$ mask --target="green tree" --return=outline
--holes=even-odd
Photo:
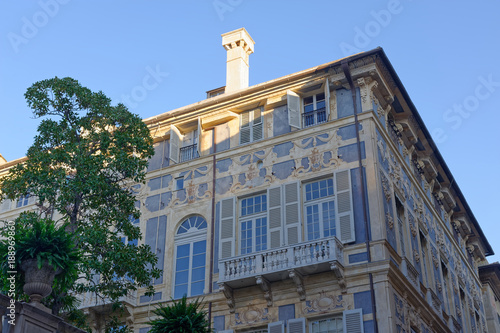
[[[94,92],[82,86],[74,78],[54,78],[34,83],[24,95],[35,118],[42,118],[33,144],[28,150],[26,160],[10,169],[8,175],[0,180],[0,188],[4,197],[15,199],[22,195],[37,196],[39,211],[47,217],[62,216],[61,222],[67,223],[66,231],[73,234],[78,247],[84,255],[79,267],[79,275],[85,277],[74,282],[70,290],[78,292],[94,292],[99,297],[118,304],[119,298],[139,287],[147,287],[149,295],[153,292],[152,279],[160,277],[162,272],[154,268],[157,258],[146,245],[136,246],[123,242],[122,237],[132,240],[141,238],[140,230],[130,221],[140,216],[139,210],[135,207],[134,185],[144,182],[148,160],[154,153],[150,132],[140,117],[131,113],[122,103],[112,107],[110,99],[101,92]],[[67,304],[65,291],[58,295],[52,295],[52,312],[57,315]],[[55,288],[55,292],[65,288]]]
[[[207,314],[205,310],[203,310],[204,305],[201,301],[197,299],[190,303],[187,302],[186,295],[181,300],[172,300],[172,303],[166,306],[161,305],[152,312],[159,317],[158,318],[149,322],[152,327],[148,333],[208,333],[213,331],[210,328],[210,324],[207,319]]]

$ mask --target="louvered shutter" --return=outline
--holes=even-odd
[[[269,248],[276,248],[282,246],[283,242],[282,235],[282,224],[281,191],[281,187],[275,187],[273,188],[269,188],[267,193],[268,199],[268,236]]]
[[[296,128],[301,128],[300,99],[299,95],[291,91],[287,91],[287,97],[288,113],[289,125]]]
[[[36,197],[35,196],[30,194],[28,200],[28,205],[31,205],[35,203],[36,199]]]
[[[284,199],[285,209],[284,208],[285,216],[285,225],[286,235],[285,233],[286,240],[286,244],[289,245],[299,243],[301,240],[300,223],[300,207],[299,202],[300,186],[300,182],[293,182],[284,185]]]
[[[345,243],[354,242],[355,240],[355,235],[353,213],[353,207],[351,191],[350,170],[344,170],[342,171],[336,172],[335,177],[336,201],[337,227],[337,235],[341,242]]]
[[[234,198],[229,198],[221,201],[220,222],[220,258],[223,259],[234,256],[235,254],[235,223],[234,219],[235,213],[235,202]]]
[[[201,157],[201,142],[202,134],[201,119],[202,118],[198,117],[198,129],[194,139],[194,144],[196,144],[198,157]]]
[[[263,109],[259,108],[253,111],[253,119],[252,126],[253,132],[252,137],[253,135],[252,141],[256,141],[262,139],[263,137],[263,119],[262,110]]]
[[[305,333],[306,331],[306,327],[305,318],[295,318],[297,319],[292,319],[288,320],[288,333]]]
[[[0,208],[0,212],[4,212],[10,210],[11,204],[11,200],[9,199],[4,199],[1,204]]]
[[[268,326],[268,333],[283,333],[285,332],[284,328],[284,324],[282,321],[278,321],[278,322],[269,323]]]
[[[171,125],[170,134],[170,158],[174,163],[178,163],[179,161],[179,152],[181,140],[181,135],[178,129],[173,125]]]
[[[325,84],[325,100],[326,116],[326,120],[329,121],[330,119],[330,94],[329,81],[327,77]]]
[[[240,144],[245,144],[250,142],[251,141],[251,137],[250,116],[250,111],[242,112],[240,122],[241,120],[240,127]]]
[[[364,333],[363,322],[363,318],[362,309],[355,309],[353,310],[345,310],[343,313],[343,327],[344,333]]]

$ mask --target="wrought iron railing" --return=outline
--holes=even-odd
[[[303,113],[303,126],[304,128],[326,122],[327,120],[326,108],[322,108],[312,111]]]
[[[193,145],[182,147],[180,149],[180,162],[183,162],[191,160],[199,157],[197,146],[197,144],[193,144]]]

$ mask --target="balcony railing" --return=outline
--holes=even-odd
[[[255,283],[255,277],[260,276],[264,277],[270,281],[275,281],[287,276],[287,272],[293,269],[304,275],[332,270],[332,264],[339,264],[343,265],[343,244],[335,237],[332,238],[310,241],[270,250],[262,251],[240,256],[219,260],[219,283],[224,283],[232,287],[244,287]]]
[[[108,299],[104,299],[96,297],[95,293],[87,292],[86,293],[80,294],[76,296],[80,303],[79,307],[80,309],[98,306],[108,305],[112,302]],[[137,291],[132,291],[126,296],[119,297],[119,301],[126,303],[133,306],[137,306]]]
[[[322,108],[312,111],[303,113],[303,126],[304,128],[326,122],[327,120],[326,108]]]
[[[183,162],[191,160],[199,157],[197,148],[197,144],[193,144],[193,145],[182,147],[180,149],[180,162]]]

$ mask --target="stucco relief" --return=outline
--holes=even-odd
[[[327,312],[339,308],[350,309],[351,307],[343,297],[343,295],[339,294],[328,294],[322,290],[318,296],[310,300],[305,301],[306,304],[303,310],[303,313],[320,312],[318,313]]]
[[[380,172],[382,185],[385,198],[387,202],[391,202],[390,201],[392,198],[392,193],[389,181],[388,180],[382,172]]]
[[[235,325],[245,325],[257,323],[267,321],[272,321],[272,319],[267,308],[258,307],[254,305],[250,304],[247,308],[241,311],[242,312],[235,313]]]
[[[393,229],[394,225],[394,220],[392,216],[391,216],[389,212],[387,212],[386,215],[386,222],[389,228],[392,229]]]

